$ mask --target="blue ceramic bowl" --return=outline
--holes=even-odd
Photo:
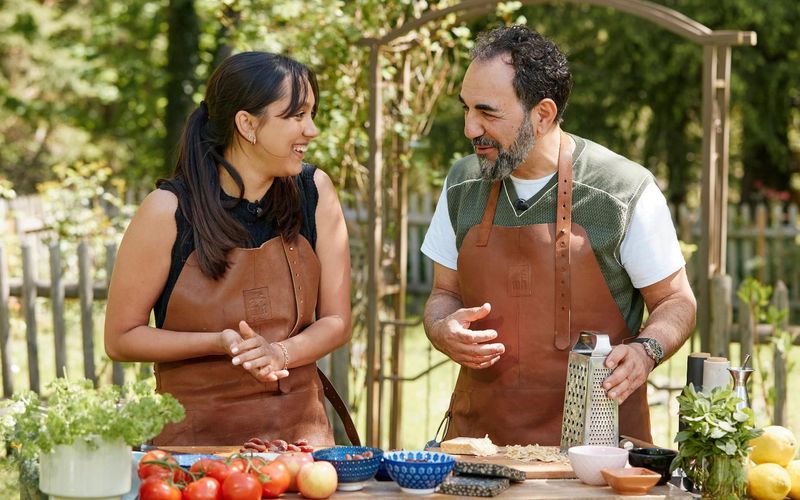
[[[384,461],[389,475],[396,481],[403,491],[413,494],[425,494],[432,493],[451,471],[455,463],[455,457],[444,453],[421,451],[394,451],[384,454]]]
[[[381,458],[381,462],[375,477],[376,481],[392,481],[392,479],[389,475],[386,467],[385,458]]]
[[[315,451],[312,455],[314,460],[330,462],[336,470],[339,483],[338,489],[342,491],[356,491],[364,488],[364,483],[374,477],[380,465],[383,454],[382,449],[360,446],[339,446]],[[345,460],[345,455],[361,455],[370,450],[374,456],[370,458]]]

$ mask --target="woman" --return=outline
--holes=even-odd
[[[350,272],[348,240],[343,214],[331,181],[324,172],[302,162],[310,141],[319,134],[313,121],[317,108],[318,90],[314,74],[307,67],[284,56],[251,51],[227,58],[209,79],[204,102],[190,115],[181,142],[175,174],[146,197],[130,224],[121,243],[110,287],[105,326],[105,350],[114,361],[153,361],[158,391],[174,394],[186,408],[185,421],[168,427],[153,441],[157,445],[236,445],[254,437],[332,445],[333,437],[323,404],[323,386],[314,363],[350,339]],[[155,327],[148,326],[151,309],[155,316]]]

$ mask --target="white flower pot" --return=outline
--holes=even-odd
[[[50,454],[41,454],[39,469],[39,489],[53,500],[84,498],[103,499],[118,499],[131,488],[131,448],[121,440],[112,442],[96,440],[97,448],[92,448],[83,440],[77,440],[71,445],[58,445]]]

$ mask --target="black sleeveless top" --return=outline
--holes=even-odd
[[[193,228],[179,206],[175,213],[177,233],[172,249],[170,270],[164,287],[154,306],[156,327],[161,328],[164,322],[169,299],[185,263],[195,248],[193,234]],[[251,239],[247,248],[257,248],[267,241],[279,235],[274,219],[255,215],[265,207],[267,196],[264,196],[258,204],[243,199],[231,208],[227,209],[228,213],[246,229]],[[316,239],[315,213],[318,202],[318,192],[313,178],[316,167],[304,163],[301,173],[293,178],[298,188],[302,214],[302,224],[299,233],[308,240],[312,248],[315,249]],[[171,192],[181,199],[187,197],[188,193],[183,179],[175,178],[164,182],[158,187]],[[220,199],[224,201],[233,201],[237,199],[220,190]]]

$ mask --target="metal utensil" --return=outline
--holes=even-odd
[[[602,386],[603,381],[611,374],[612,370],[604,366],[606,358],[611,351],[610,341],[608,335],[594,332],[581,332],[578,340],[569,355],[564,407],[561,438],[561,448],[562,452],[575,445],[603,445],[615,447],[619,445],[619,418],[618,403],[609,398]]]

